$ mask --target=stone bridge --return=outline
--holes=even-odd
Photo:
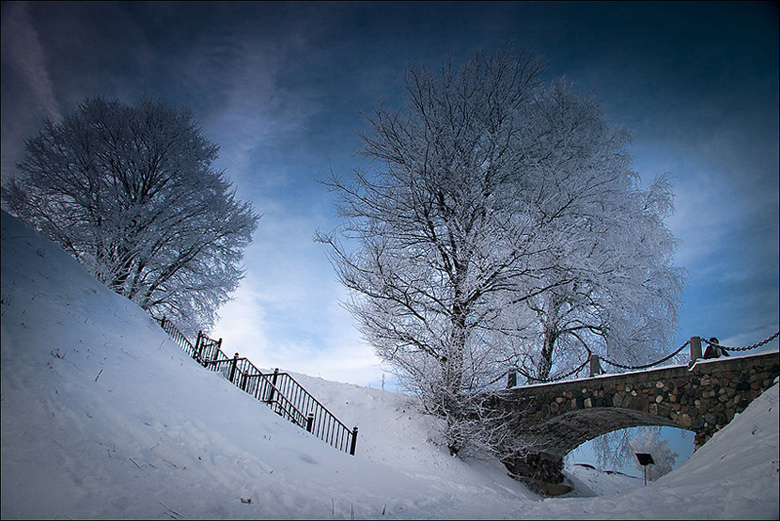
[[[490,404],[507,414],[515,439],[532,448],[522,454],[505,458],[503,462],[514,476],[529,484],[560,483],[563,479],[563,457],[582,443],[612,431],[636,426],[672,426],[695,432],[694,449],[703,445],[716,432],[727,424],[753,400],[772,385],[779,372],[780,353],[773,352],[706,360],[699,359],[689,364],[613,375],[604,375],[578,380],[510,388],[500,392]]]

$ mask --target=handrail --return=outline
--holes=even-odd
[[[240,362],[245,361],[251,364],[247,358],[228,358],[219,360],[206,360],[204,364],[207,368],[210,366],[216,367],[213,370],[221,373],[228,379],[246,392],[253,395],[258,399],[270,405],[275,403],[285,412],[288,419],[302,427],[306,427],[306,415],[297,408],[294,403],[287,398],[273,382],[267,381],[263,384],[272,391],[268,400],[263,400],[261,396],[256,396],[257,392],[262,388],[258,386],[253,392],[246,389],[249,378],[262,378],[266,381],[269,376],[261,373],[253,375],[249,375],[237,368],[231,380],[230,375],[230,371],[234,361]],[[218,367],[223,365],[227,367],[227,375]],[[239,380],[240,384],[235,381]]]
[[[212,340],[200,331],[194,345],[166,318],[159,319],[155,318],[162,327],[185,352],[203,366],[221,374],[232,383],[272,408],[279,415],[305,429],[334,447],[354,455],[358,430],[357,426],[351,430],[289,374],[275,369],[273,373],[263,373],[246,357],[240,358],[237,352],[232,359],[221,350],[222,339]]]
[[[179,331],[173,323],[165,318],[159,319],[155,318],[160,324],[164,331],[168,333],[176,343],[192,356],[194,352],[195,348],[185,335]]]
[[[285,376],[291,380],[300,390],[318,406],[327,412],[327,408],[312,395],[302,386],[288,373],[278,373],[279,376]],[[344,423],[339,420],[334,416],[334,420],[340,424],[344,429],[349,430],[349,429]]]

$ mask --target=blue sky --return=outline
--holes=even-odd
[[[681,242],[674,262],[689,271],[675,349],[692,335],[715,336],[728,346],[752,344],[776,332],[780,323],[778,257],[778,3],[640,2],[388,2],[238,3],[136,2],[2,2],[2,175],[5,180],[19,160],[25,138],[33,134],[46,114],[56,119],[72,111],[86,96],[101,95],[133,103],[142,95],[159,96],[172,103],[185,103],[194,110],[207,137],[222,147],[217,167],[224,169],[243,200],[250,200],[263,216],[245,259],[247,274],[233,301],[223,308],[212,336],[223,338],[226,349],[248,356],[259,367],[279,367],[338,381],[380,387],[383,370],[338,302],[345,297],[322,246],[312,241],[314,232],[336,227],[335,197],[316,181],[333,172],[346,176],[363,162],[355,153],[361,146],[355,132],[366,128],[360,113],[380,101],[396,106],[403,103],[403,73],[411,64],[424,63],[434,68],[449,54],[459,62],[478,49],[529,48],[546,59],[549,79],[564,75],[581,91],[596,89],[611,123],[634,131],[634,168],[647,183],[663,173],[671,174],[677,213],[667,222]]]

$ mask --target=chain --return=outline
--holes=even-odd
[[[551,378],[542,378],[534,377],[527,373],[516,368],[515,371],[529,380],[535,380],[542,383],[549,383],[563,379],[582,370],[589,362],[591,358],[587,358],[583,363],[567,373]],[[501,374],[486,385],[491,385],[508,375],[509,371]]]
[[[668,360],[682,351],[685,347],[689,345],[690,339],[677,349],[677,350],[663,358],[655,362],[648,364],[636,366],[625,365],[621,364],[615,362],[604,358],[599,359],[610,365],[620,368],[632,370],[649,368],[659,364]]]
[[[599,357],[599,360],[615,367],[630,370],[646,369],[657,365],[670,359],[679,353],[690,344],[690,339],[675,351],[658,361],[642,365],[626,365],[615,362],[608,359]],[[716,343],[711,342],[703,337],[699,337],[703,342],[714,347],[718,347],[728,351],[746,351],[760,347],[772,341],[780,335],[779,331],[762,341],[745,347],[726,347]],[[551,378],[544,379],[531,377],[529,374],[522,374],[527,378],[546,383],[557,381],[568,377],[578,372],[583,369],[590,359],[588,358],[580,365],[567,373]],[[497,382],[508,373],[503,373],[487,385]]]
[[[570,376],[580,371],[581,370],[589,363],[590,359],[588,357],[581,365],[569,372],[551,379],[548,381],[554,381],[561,380]]]
[[[720,348],[726,351],[745,351],[757,348],[762,346],[768,343],[776,338],[780,335],[780,330],[773,335],[762,341],[748,346],[742,347],[729,347],[723,346],[717,343],[711,342],[704,337],[700,337],[702,341],[711,346]]]
[[[485,385],[485,386],[489,386],[495,383],[504,378],[504,377],[509,375],[509,371],[502,373],[495,378],[491,381],[486,384]]]
[[[590,359],[588,358],[581,364],[577,367],[567,373],[557,376],[553,378],[546,378],[544,379],[540,378],[530,377],[530,375],[523,375],[525,376],[543,383],[548,383],[564,379],[578,372],[583,369],[585,365],[589,363]]]

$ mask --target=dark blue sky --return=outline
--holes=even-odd
[[[336,380],[377,385],[381,374],[369,347],[362,344],[348,314],[337,303],[344,296],[321,247],[310,240],[316,229],[329,230],[336,225],[333,196],[316,182],[331,171],[345,174],[362,163],[355,153],[361,144],[353,131],[365,128],[360,113],[382,99],[395,107],[404,101],[402,74],[410,64],[425,63],[435,68],[449,54],[458,62],[478,49],[527,48],[546,58],[549,78],[565,75],[581,91],[596,89],[611,122],[633,130],[635,170],[648,182],[666,171],[672,176],[677,212],[668,223],[681,242],[675,262],[689,271],[676,348],[692,335],[715,336],[731,346],[752,343],[777,331],[779,322],[778,234],[778,4],[742,2],[386,2],[239,3],[136,2],[2,2],[2,174],[4,180],[20,157],[24,139],[35,132],[45,114],[57,118],[73,110],[84,97],[97,94],[132,102],[147,93],[194,109],[207,136],[221,146],[219,165],[236,184],[240,198],[251,200],[263,217],[246,259],[248,274],[234,301],[226,306],[214,334],[262,367],[278,366]]]

